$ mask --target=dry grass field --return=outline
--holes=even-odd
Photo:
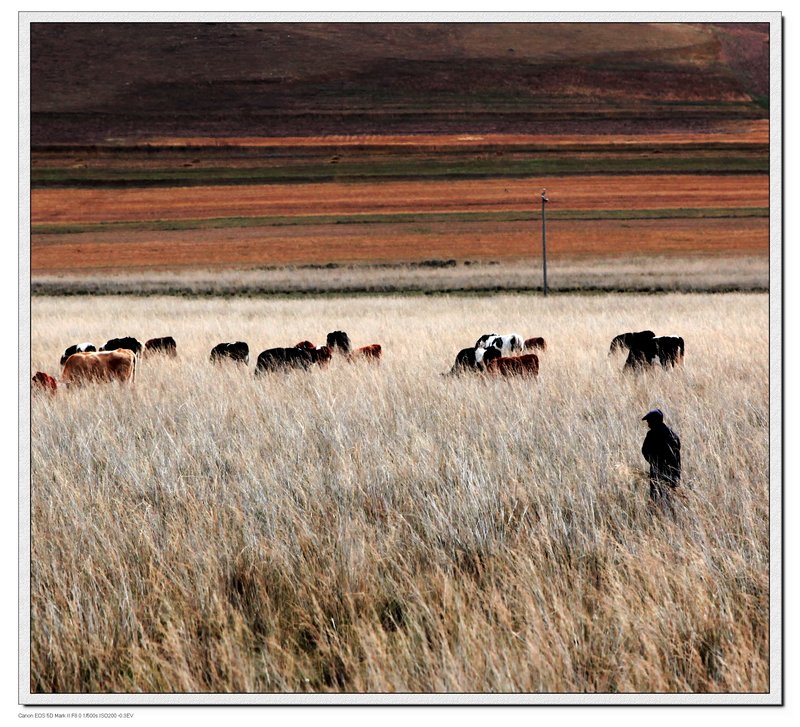
[[[425,295],[456,292],[481,295],[500,292],[528,293],[542,290],[541,261],[528,259],[481,262],[474,260],[429,260],[416,263],[342,264],[269,266],[246,269],[209,268],[123,271],[97,276],[90,271],[63,273],[36,274],[32,284],[34,295],[159,295],[286,296],[394,293]],[[765,255],[658,255],[607,256],[600,258],[549,259],[548,286],[552,292],[598,292],[765,292],[769,286],[769,261]]]
[[[36,692],[765,692],[769,673],[768,298],[761,294],[537,297],[505,294],[493,296],[182,299],[166,297],[33,298],[31,368],[56,373],[59,355],[71,343],[121,336],[176,336],[179,358],[142,361],[134,386],[88,386],[31,401],[31,691]],[[224,340],[247,340],[252,353],[308,338],[319,343],[333,329],[347,329],[355,345],[383,343],[384,359],[379,367],[334,362],[328,369],[253,378],[253,367],[213,366],[207,360],[212,345]],[[458,350],[489,330],[544,336],[549,343],[537,381],[444,376]],[[641,416],[654,405],[662,408],[683,442],[684,485],[675,518],[648,507]],[[621,358],[608,358],[608,343],[616,333],[646,328],[685,336],[686,364],[680,370],[624,375]]]

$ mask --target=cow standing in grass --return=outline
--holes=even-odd
[[[160,354],[172,357],[177,357],[177,348],[175,339],[171,336],[165,337],[153,338],[146,341],[144,345],[144,355],[147,356],[154,354]]]
[[[239,341],[235,342],[220,343],[213,348],[210,355],[210,359],[212,363],[217,363],[226,360],[234,361],[238,363],[249,364],[249,345],[245,342]]]
[[[358,348],[353,349],[349,335],[343,331],[334,331],[327,334],[326,340],[326,344],[332,353],[340,353],[344,354],[347,360],[351,362],[362,360],[374,363],[379,363],[382,356],[382,346],[379,344],[372,344]]]
[[[492,334],[483,334],[476,342],[475,347],[488,349],[493,348],[497,349],[503,356],[508,356],[513,354],[522,352],[524,349],[524,340],[522,336],[518,334],[508,334],[504,335]]]
[[[683,364],[685,344],[682,337],[674,335],[668,336],[660,336],[653,339],[656,346],[656,353],[661,364],[664,368]]]
[[[536,350],[540,350],[544,351],[548,348],[545,339],[542,337],[532,337],[525,340],[523,348],[526,351]]]
[[[68,358],[75,353],[80,352],[96,352],[97,348],[90,342],[82,342],[84,343],[75,344],[68,347],[64,352],[60,360],[60,365],[63,366]]]
[[[539,360],[537,354],[524,354],[520,356],[504,357],[499,357],[489,361],[486,365],[486,373],[506,376],[537,377],[539,372]]]
[[[487,349],[483,348],[470,347],[465,348],[458,352],[452,368],[448,373],[452,375],[471,371],[478,372],[485,371],[487,363],[502,356],[496,348],[491,348]]]
[[[135,377],[136,355],[131,349],[118,349],[113,351],[75,353],[65,362],[60,381],[65,384],[81,384],[91,382],[133,382]]]
[[[125,349],[133,351],[136,356],[140,355],[143,349],[142,344],[135,337],[125,337],[121,338],[115,338],[108,341],[98,350],[102,351],[114,351],[120,349]]]
[[[57,389],[57,382],[55,378],[44,372],[37,372],[32,378],[32,389],[35,391],[44,391],[49,393],[52,395],[56,393]]]

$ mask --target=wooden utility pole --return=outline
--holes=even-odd
[[[545,208],[546,204],[549,200],[546,194],[546,189],[543,189],[541,193],[542,215],[542,247],[543,269],[543,293],[546,298],[548,290],[547,281],[547,259],[546,236],[546,215]]]

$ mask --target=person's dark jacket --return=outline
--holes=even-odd
[[[650,482],[657,481],[665,482],[672,487],[678,487],[680,483],[681,469],[680,438],[665,423],[659,422],[648,431],[642,447],[642,454],[650,466]]]

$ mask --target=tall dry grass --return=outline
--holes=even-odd
[[[105,385],[35,397],[32,403],[31,691],[40,692],[260,692],[307,691],[408,692],[757,692],[769,689],[767,299],[766,295],[539,297],[526,296],[281,300],[36,298],[33,302],[32,367],[52,372],[67,344],[122,335],[177,337],[179,360],[144,360],[134,386]],[[275,374],[256,381],[250,369],[208,364],[208,352],[219,340],[247,340],[254,356],[263,348],[322,338],[333,329],[347,329],[356,345],[381,342],[386,356],[380,367],[335,363],[327,370]],[[543,335],[549,342],[538,381],[443,377],[458,350],[489,331]],[[684,492],[675,519],[648,507],[641,416],[658,405],[683,441]],[[621,358],[608,358],[608,343],[617,332],[646,328],[685,336],[687,351],[684,369],[625,376]]]
[[[87,295],[110,294],[139,295],[247,295],[353,293],[379,294],[417,292],[427,293],[469,291],[529,293],[542,290],[542,274],[540,262],[530,259],[511,261],[463,261],[434,259],[419,263],[349,264],[317,266],[291,266],[248,269],[146,270],[121,272],[44,274],[34,272],[31,285],[35,295]],[[548,287],[553,291],[706,293],[739,291],[764,292],[769,288],[769,260],[765,255],[719,256],[642,255],[598,258],[557,258],[548,264]]]

